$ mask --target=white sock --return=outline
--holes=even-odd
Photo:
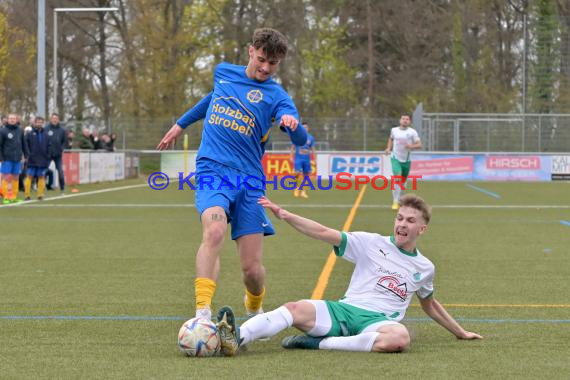
[[[374,332],[363,333],[354,336],[342,337],[329,337],[322,340],[319,345],[319,349],[352,351],[371,352],[375,341],[380,332]]]
[[[242,344],[247,344],[255,340],[270,337],[289,327],[291,327],[293,323],[293,317],[289,310],[284,306],[282,306],[277,309],[266,313],[260,314],[246,321],[240,328],[240,339],[242,340]]]
[[[198,318],[203,318],[209,320],[211,320],[211,309],[208,307],[204,308],[196,309],[195,317]]]

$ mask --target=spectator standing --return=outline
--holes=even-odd
[[[65,182],[63,166],[63,152],[67,145],[67,132],[60,124],[59,114],[53,112],[50,118],[50,123],[46,126],[46,131],[49,144],[49,160],[48,167],[52,160],[55,164],[58,175],[60,189],[63,196],[64,194],[65,186]]]

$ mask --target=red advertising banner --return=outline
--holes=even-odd
[[[490,156],[486,158],[486,168],[494,170],[541,170],[541,161],[539,156],[504,156]]]
[[[457,158],[447,158],[412,161],[411,173],[414,175],[419,175],[423,176],[468,173],[473,173],[473,157],[459,157]]]
[[[292,163],[290,159],[290,155],[285,153],[268,153],[263,156],[262,162],[264,171],[266,176],[281,176],[290,175],[294,174],[294,168]],[[314,159],[311,159],[311,177],[316,176],[316,163]]]
[[[79,153],[73,152],[64,152],[63,157],[63,164],[65,180],[66,184],[72,185],[79,184]]]

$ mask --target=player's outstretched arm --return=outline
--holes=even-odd
[[[211,92],[200,100],[195,106],[190,109],[180,118],[177,121],[165,135],[157,146],[156,150],[164,150],[173,146],[176,140],[189,125],[197,121],[205,118],[212,96],[213,92]]]
[[[474,339],[483,339],[483,337],[476,333],[467,331],[461,327],[458,323],[433,296],[431,296],[425,299],[419,299],[422,308],[426,314],[457,337],[459,339],[471,340]]]
[[[314,221],[300,216],[290,212],[282,208],[278,205],[272,202],[264,196],[259,199],[258,203],[272,212],[277,218],[285,221],[298,231],[308,236],[328,243],[337,246],[341,245],[342,237],[341,232],[322,225]]]
[[[303,146],[307,141],[307,131],[303,128],[298,128],[298,121],[296,117],[290,114],[286,114],[281,116],[280,123],[280,128],[288,133],[291,141],[294,145]]]
[[[177,138],[182,134],[183,130],[184,129],[177,124],[174,124],[171,128],[164,136],[159,143],[156,148],[158,150],[164,150],[168,149],[172,146],[173,146]]]

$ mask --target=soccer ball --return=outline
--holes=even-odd
[[[207,319],[201,318],[194,318],[185,322],[180,329],[178,336],[178,344],[179,348],[185,355],[193,357],[207,357],[215,355],[219,351],[221,342],[217,327],[214,323]]]

